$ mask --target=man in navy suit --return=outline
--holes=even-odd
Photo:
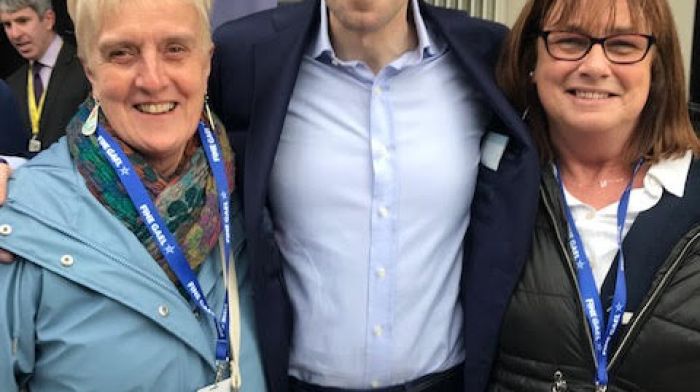
[[[215,32],[216,48],[209,91],[215,110],[226,124],[237,158],[237,186],[242,198],[255,295],[256,321],[268,387],[272,391],[484,391],[488,380],[502,317],[529,249],[536,207],[539,168],[536,153],[524,125],[494,84],[492,72],[506,29],[500,25],[471,18],[464,13],[432,7],[419,0],[309,0],[225,24]]]
[[[403,390],[420,391],[480,391],[485,388],[498,337],[501,319],[529,248],[537,196],[538,168],[536,153],[522,122],[496,87],[491,73],[507,28],[493,23],[474,19],[461,12],[432,7],[419,0],[309,0],[225,24],[215,32],[216,49],[209,92],[216,111],[227,126],[237,157],[237,181],[242,197],[255,289],[256,319],[268,386],[273,391]]]

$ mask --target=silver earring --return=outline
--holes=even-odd
[[[207,116],[212,130],[216,131],[216,127],[211,110],[209,104],[209,100],[208,95],[205,95],[204,103]]]
[[[99,100],[96,98],[94,98],[95,104],[89,115],[87,119],[83,125],[81,130],[83,135],[88,136],[92,135],[96,132],[98,121],[100,106]]]
[[[535,78],[534,77],[534,70],[533,70],[528,73],[530,74],[528,74],[531,79]]]

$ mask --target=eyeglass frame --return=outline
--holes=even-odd
[[[637,63],[645,59],[653,45],[656,44],[656,37],[650,34],[632,33],[620,33],[602,37],[593,37],[583,33],[563,30],[542,30],[538,32],[537,36],[543,38],[545,48],[549,56],[557,60],[564,61],[579,61],[588,55],[595,44],[600,44],[604,54],[607,60],[614,64],[626,65]],[[637,60],[631,61],[618,61],[612,60],[608,54],[604,43],[609,39],[621,36],[626,36],[628,35],[639,36],[647,39],[647,45],[645,50],[641,57]],[[588,38],[589,42],[588,48],[584,51],[580,57],[576,58],[563,58],[555,56],[551,53],[547,37],[552,33],[566,33],[577,34],[582,36]]]

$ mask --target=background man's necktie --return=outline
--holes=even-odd
[[[43,83],[40,75],[40,71],[45,66],[37,61],[35,61],[32,66],[33,78],[33,83],[34,95],[37,106],[39,105],[44,89]]]

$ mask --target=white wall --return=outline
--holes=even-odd
[[[503,23],[509,26],[512,26],[520,12],[523,6],[526,2],[526,0],[497,0],[497,11],[499,22]]]
[[[686,78],[686,82],[689,83],[690,78],[689,74],[690,70],[690,65],[692,53],[692,46],[696,1],[686,0],[672,0],[669,1],[675,20],[680,39],[681,48],[684,58],[684,62]]]

